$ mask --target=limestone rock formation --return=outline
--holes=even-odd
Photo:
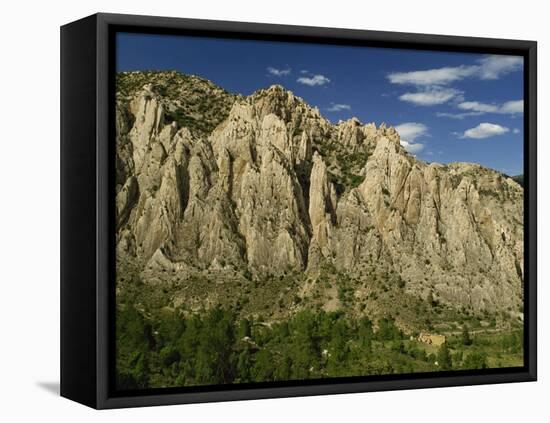
[[[431,295],[447,305],[461,309],[517,312],[522,304],[523,264],[523,189],[517,182],[498,172],[474,164],[456,163],[447,165],[423,162],[406,153],[394,128],[362,123],[355,118],[333,125],[300,98],[277,85],[245,97],[230,94],[208,81],[175,73],[132,73],[119,74],[116,116],[117,141],[116,174],[117,254],[120,261],[135,263],[146,282],[164,282],[202,272],[222,272],[226,275],[251,275],[259,278],[295,271],[316,275],[327,264],[360,280],[371,267],[385,270],[403,281],[405,293],[424,299]],[[208,102],[218,113],[199,113]],[[194,93],[193,85],[203,93],[188,100],[184,94]]]
[[[309,217],[312,229],[312,234],[309,251],[310,261],[310,268],[316,267],[323,256],[324,257],[331,255],[331,248],[330,241],[332,234],[332,227],[336,217],[337,199],[336,192],[333,184],[329,181],[326,166],[321,156],[316,152],[313,158],[313,165],[310,177],[309,206]],[[322,257],[318,256],[320,252]]]

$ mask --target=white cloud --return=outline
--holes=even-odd
[[[329,78],[325,76],[320,74],[315,74],[317,75],[308,76],[304,76],[297,79],[297,82],[303,84],[310,86],[319,86],[324,85],[330,82]]]
[[[455,113],[437,112],[436,115],[438,117],[445,117],[455,119],[460,119],[460,120],[470,116],[475,116],[483,114],[482,112],[473,112]]]
[[[511,101],[501,104],[490,104],[464,100],[463,92],[450,86],[453,83],[468,78],[477,78],[482,80],[497,79],[501,76],[514,71],[521,70],[523,65],[523,58],[515,56],[487,55],[478,60],[476,64],[455,66],[405,72],[394,72],[386,75],[391,84],[411,85],[417,88],[417,92],[406,92],[399,96],[399,100],[422,106],[429,106],[440,105],[451,101],[464,111],[459,113],[437,113],[437,116],[457,119],[489,113],[510,114],[516,114],[523,113],[523,100]]]
[[[514,128],[512,132],[515,134],[519,134],[520,132],[520,130],[518,128]]]
[[[450,83],[464,78],[473,74],[476,70],[476,66],[461,66],[457,67],[447,67],[418,71],[389,73],[388,78],[392,84],[405,84],[427,86],[442,85],[446,85]]]
[[[458,108],[465,110],[484,113],[494,113],[498,112],[499,108],[497,105],[491,104],[487,104],[474,101],[461,102],[463,103],[458,104]]]
[[[502,135],[510,131],[509,129],[500,125],[496,124],[488,123],[480,123],[477,127],[471,128],[465,131],[461,138],[466,138],[481,139],[488,138],[493,136]]]
[[[399,97],[400,100],[423,106],[429,106],[441,104],[445,103],[461,94],[461,91],[455,89],[449,88],[445,88],[433,87],[426,90],[412,93],[410,92],[404,94]]]
[[[472,112],[485,113],[513,114],[523,113],[523,100],[519,100],[515,101],[509,101],[504,103],[500,105],[496,104],[490,104],[482,103],[474,101],[463,102],[458,104],[458,108]]]
[[[480,78],[485,80],[496,79],[505,74],[522,69],[523,65],[523,58],[516,56],[490,55],[479,60],[480,64],[478,74]]]
[[[420,143],[411,143],[407,141],[403,140],[399,141],[403,147],[409,152],[413,154],[417,153],[423,150],[424,148],[424,144]]]
[[[502,105],[500,109],[500,113],[504,113],[517,114],[523,113],[524,109],[524,104],[523,100],[519,100],[515,101],[510,101],[506,102]]]
[[[402,139],[403,137],[411,142],[422,136],[427,135],[428,131],[428,127],[422,123],[412,122],[408,122],[397,125],[394,127]]]
[[[514,71],[521,70],[523,66],[523,58],[515,56],[489,55],[478,60],[478,64],[472,65],[462,65],[454,67],[444,67],[417,71],[403,72],[394,72],[386,75],[390,82],[394,84],[404,84],[420,86],[439,86],[446,85],[470,77],[475,77],[484,80],[497,79],[501,76]]]
[[[419,143],[415,143],[415,140],[420,137],[427,135],[428,131],[428,127],[422,123],[412,122],[407,122],[395,126],[395,130],[396,129],[401,139],[401,145],[409,152],[414,154],[419,152],[423,150],[425,144]]]
[[[280,69],[272,67],[268,67],[267,70],[269,73],[270,74],[279,77],[281,77],[289,75],[291,73],[291,69],[289,68]]]
[[[345,110],[350,110],[351,108],[351,106],[347,104],[341,104],[331,103],[331,106],[326,109],[327,111],[332,112],[337,112]]]
[[[391,84],[410,85],[416,87],[417,92],[407,92],[399,96],[400,100],[423,106],[431,106],[443,104],[452,101],[461,111],[457,113],[437,112],[436,116],[457,119],[489,113],[513,115],[523,113],[523,100],[510,101],[500,104],[491,104],[474,101],[464,101],[463,92],[451,86],[455,82],[468,78],[476,78],[482,80],[488,80],[497,79],[511,72],[521,70],[523,66],[523,58],[514,56],[488,55],[478,60],[476,64],[446,67],[406,72],[396,72],[386,75]],[[396,127],[401,137],[401,143],[409,152],[417,152],[425,148],[423,144],[414,142],[415,138],[425,134],[427,129],[423,124],[407,123],[400,128]],[[461,138],[481,139],[504,134],[511,130],[500,125],[485,122],[456,135]]]

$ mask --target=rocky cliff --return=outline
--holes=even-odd
[[[498,172],[472,163],[439,164],[422,162],[404,151],[395,128],[362,123],[355,118],[333,125],[316,110],[281,86],[272,86],[246,97],[230,94],[208,81],[174,72],[143,73],[132,72],[117,75],[116,142],[116,171],[117,251],[119,268],[132,265],[146,284],[177,286],[172,301],[205,306],[225,296],[238,296],[260,285],[272,293],[266,307],[289,290],[304,304],[311,298],[324,308],[338,308],[347,300],[355,310],[366,309],[352,305],[372,300],[376,286],[423,301],[429,297],[451,308],[476,312],[501,312],[521,317],[523,274],[523,189],[515,181]],[[348,280],[349,297],[331,292]],[[204,282],[203,289],[190,290],[188,282],[201,277]],[[219,286],[224,284],[236,284],[234,291]],[[290,275],[301,275],[284,286]],[[293,308],[281,303],[280,310]]]

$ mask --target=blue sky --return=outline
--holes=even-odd
[[[219,39],[195,37],[120,33],[117,37],[117,70],[176,70],[208,79],[229,91],[246,95],[273,84],[281,84],[312,105],[317,106],[322,114],[333,122],[355,116],[363,122],[387,123],[397,128],[406,148],[422,160],[446,163],[456,161],[476,162],[511,175],[523,174],[523,61],[521,57],[340,46],[294,43]]]

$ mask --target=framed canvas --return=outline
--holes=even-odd
[[[61,395],[92,407],[106,408],[527,381],[536,381],[536,42],[105,14],[97,14],[61,27]]]

